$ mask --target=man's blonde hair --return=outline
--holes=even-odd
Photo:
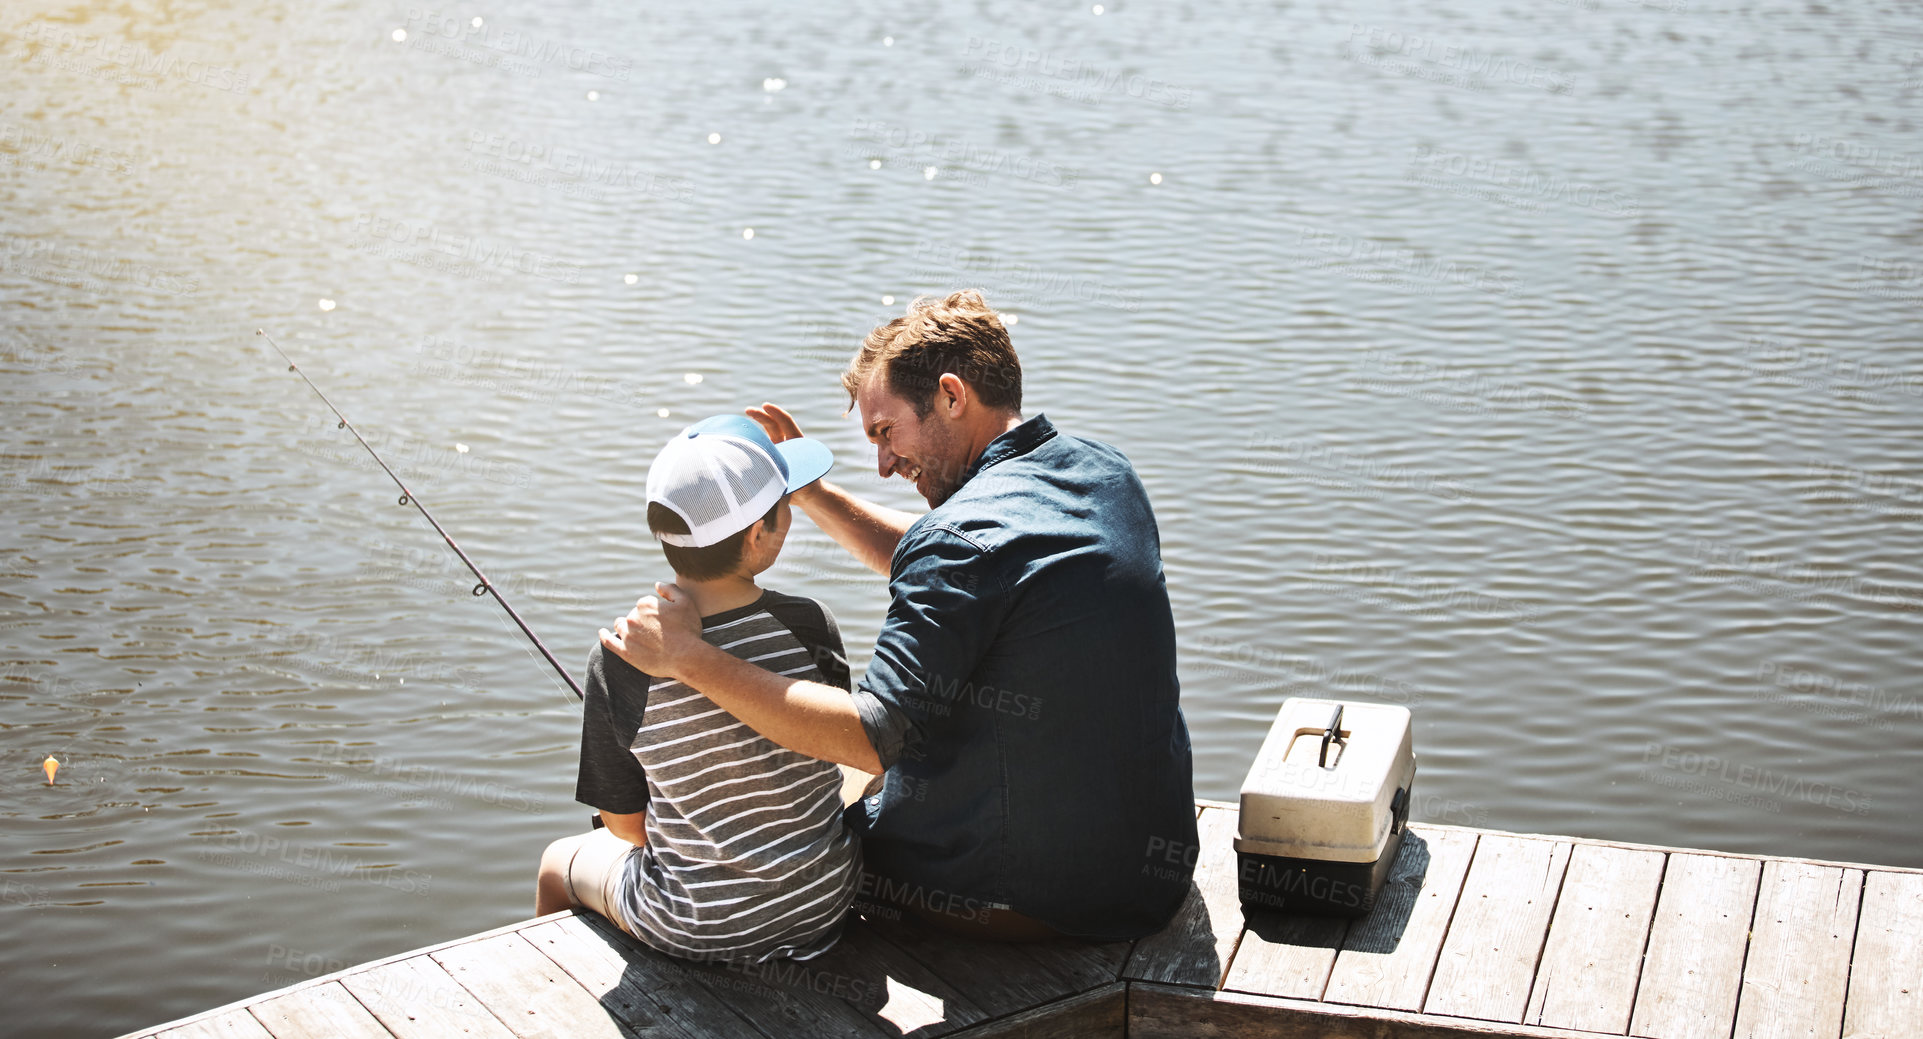
[[[929,415],[941,375],[953,373],[969,386],[979,401],[990,408],[1019,412],[1021,404],[1021,367],[1005,327],[977,289],[965,289],[940,300],[919,296],[907,306],[905,314],[871,330],[841,378],[852,407],[860,387],[879,371],[891,391],[907,400],[919,419]]]

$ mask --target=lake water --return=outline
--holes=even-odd
[[[0,507],[1,1018],[16,1035],[110,1036],[373,958],[526,917],[540,849],[588,819],[571,800],[578,716],[556,679],[310,393],[252,333],[263,326],[301,360],[572,668],[604,625],[665,572],[642,521],[644,469],[662,441],[694,417],[777,399],[839,452],[837,480],[892,505],[920,507],[900,480],[883,485],[835,378],[861,334],[918,295],[977,285],[1012,321],[1034,411],[1131,456],[1159,513],[1201,796],[1231,800],[1282,697],[1330,695],[1407,704],[1416,712],[1418,819],[1527,831],[1923,867],[1910,810],[1923,794],[1923,575],[1923,17],[1914,5],[1595,0],[1057,5],[601,5],[92,4],[12,0],[0,18]],[[860,668],[882,615],[886,589],[802,520],[769,584],[828,602]]]

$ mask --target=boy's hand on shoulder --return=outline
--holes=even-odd
[[[680,679],[678,664],[681,653],[695,643],[701,643],[701,616],[678,585],[656,583],[657,596],[642,597],[629,613],[615,622],[613,630],[601,629],[599,635],[603,646],[643,673],[659,678]]]

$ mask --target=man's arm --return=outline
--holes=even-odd
[[[707,696],[758,733],[788,749],[829,762],[848,765],[873,774],[883,771],[877,754],[871,746],[849,692],[825,684],[789,678],[767,671],[697,639],[676,662],[679,680]]]
[[[825,480],[818,480],[794,494],[792,500],[817,526],[845,548],[862,564],[885,576],[889,574],[892,556],[903,534],[918,517],[914,514],[894,509],[864,500]]]
[[[678,680],[703,694],[759,734],[788,749],[828,762],[848,765],[873,774],[882,771],[880,759],[868,739],[850,693],[832,686],[781,676],[740,659],[700,639],[700,615],[674,585],[657,584],[659,597],[643,597],[629,614],[617,621],[614,631],[600,630],[602,645],[648,675]]]

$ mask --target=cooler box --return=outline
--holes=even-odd
[[[1408,817],[1415,768],[1409,711],[1404,707],[1291,697],[1285,701],[1241,789],[1237,853],[1240,899],[1245,911],[1265,909],[1304,914],[1358,916],[1369,913],[1396,856]]]

